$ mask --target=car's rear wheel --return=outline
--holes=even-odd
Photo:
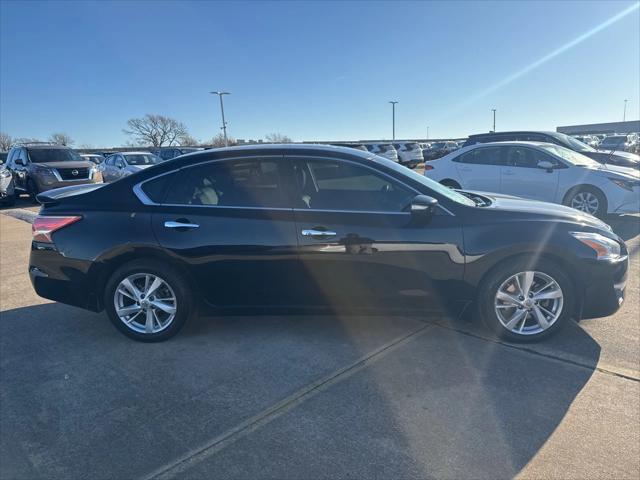
[[[193,302],[187,287],[187,280],[178,272],[172,268],[153,261],[146,260],[129,263],[120,268],[111,276],[106,286],[104,302],[107,313],[114,326],[128,337],[145,342],[157,342],[166,340],[176,335],[191,315]]]
[[[574,310],[574,289],[571,280],[559,266],[544,259],[533,264],[527,259],[516,259],[497,266],[484,280],[479,292],[479,308],[481,316],[486,325],[502,338],[510,341],[523,342],[532,342],[551,335],[563,327],[572,317]]]
[[[565,199],[565,204],[573,208],[590,214],[599,217],[606,215],[607,209],[607,203],[606,198],[602,192],[594,188],[588,187],[580,187],[569,192]]]

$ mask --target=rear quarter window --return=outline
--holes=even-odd
[[[153,203],[162,203],[165,197],[167,186],[173,181],[175,181],[179,172],[165,175],[149,180],[141,185],[142,190]]]

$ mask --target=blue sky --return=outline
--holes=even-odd
[[[52,132],[67,132],[79,145],[106,146],[122,144],[128,139],[122,132],[128,119],[150,113],[166,114],[185,123],[193,136],[204,141],[220,131],[219,105],[210,90],[223,89],[233,93],[224,100],[230,135],[236,138],[261,138],[269,132],[281,132],[297,140],[391,138],[391,107],[387,102],[394,99],[400,102],[396,107],[396,138],[423,138],[429,125],[430,137],[458,137],[491,129],[491,108],[497,108],[497,129],[554,129],[559,125],[622,120],[624,99],[628,98],[627,119],[639,119],[640,87],[640,10],[636,10],[527,72],[526,68],[638,2],[320,2],[182,2],[160,1],[125,2],[0,1],[0,129],[15,137],[47,138]],[[523,74],[509,82],[503,81],[524,70]]]

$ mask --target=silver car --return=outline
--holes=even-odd
[[[101,165],[102,176],[104,182],[109,183],[147,168],[162,162],[162,159],[149,152],[139,151],[141,152],[129,152],[117,153],[109,156]]]

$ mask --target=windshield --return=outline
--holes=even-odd
[[[129,165],[151,165],[159,163],[159,158],[154,155],[150,154],[126,154],[125,157]]]
[[[564,142],[573,150],[579,152],[593,152],[597,150],[588,145],[570,136],[563,134],[557,134],[557,138]]]
[[[418,182],[439,194],[459,204],[470,206],[476,206],[476,203],[472,200],[450,188],[444,186],[437,182],[417,173],[416,172],[397,163],[380,156],[375,156],[374,158],[376,162],[380,163]]]
[[[624,145],[626,141],[626,137],[620,136],[616,137],[612,136],[606,138],[602,141],[600,145],[602,146],[606,146],[613,147]]]
[[[432,144],[431,148],[436,149],[442,148],[446,145],[445,144],[444,142],[437,142],[433,144]]]
[[[53,148],[49,149],[43,148],[35,148],[28,151],[31,162],[36,163],[62,162],[69,161],[81,161],[83,160],[81,156],[72,150],[61,148]]]
[[[601,165],[594,160],[580,153],[558,145],[552,144],[541,144],[540,147],[549,152],[559,157],[573,165],[580,166],[588,166],[597,167]]]

